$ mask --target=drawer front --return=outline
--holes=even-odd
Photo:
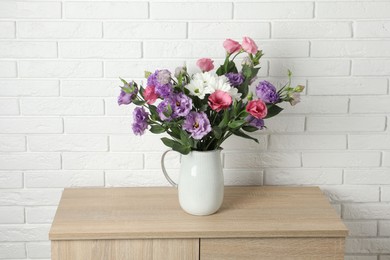
[[[148,260],[199,260],[199,239],[140,239],[138,240],[74,240],[52,241],[52,260],[141,260],[139,259]]]
[[[332,260],[344,260],[344,238],[259,238],[246,238],[232,239],[201,239],[200,244],[200,260],[232,260],[243,259],[247,260],[264,259],[307,260],[311,259]]]

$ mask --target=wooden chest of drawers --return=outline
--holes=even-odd
[[[216,214],[202,217],[189,215],[181,210],[178,203],[177,192],[173,187],[152,187],[150,188],[93,188],[65,189],[49,234],[52,245],[52,260],[130,260],[175,260],[210,259],[214,260],[243,259],[247,260],[254,259],[344,259],[344,241],[348,231],[318,187],[226,187],[223,206]]]

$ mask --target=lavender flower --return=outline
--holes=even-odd
[[[118,97],[118,105],[127,105],[131,103],[133,99],[137,96],[138,90],[138,89],[132,82],[128,84],[122,87],[121,86],[121,91],[119,96]]]
[[[238,73],[228,73],[224,75],[228,78],[230,85],[231,85],[236,87],[240,85],[244,82],[244,76],[242,74]]]
[[[192,100],[187,96],[183,93],[177,93],[179,94],[174,94],[171,98],[172,103],[171,101],[173,112],[173,116],[174,118],[179,117],[184,117],[188,115],[192,108]]]
[[[147,78],[147,85],[150,86],[155,86],[155,93],[160,97],[164,98],[168,97],[171,93],[172,91],[171,74],[168,70],[157,70]]]
[[[148,114],[143,107],[136,107],[133,112],[133,120],[132,129],[135,135],[142,135],[147,128],[148,124],[147,125]]]
[[[201,139],[211,131],[211,126],[209,120],[204,112],[190,112],[187,116],[183,124],[183,130],[185,130],[190,133],[193,138],[197,140]]]
[[[276,90],[275,86],[273,86],[270,82],[266,81],[263,81],[259,83],[256,88],[256,92],[257,96],[265,102],[268,103],[276,103],[280,98]]]
[[[248,125],[253,126],[259,129],[263,129],[264,127],[264,120],[262,119],[258,119],[250,115],[245,118],[245,120],[250,124]]]
[[[157,107],[157,111],[161,120],[165,121],[169,121],[173,119],[173,114],[172,105],[173,107],[172,100],[168,98],[166,99],[164,99]]]

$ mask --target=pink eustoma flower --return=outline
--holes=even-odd
[[[256,54],[258,50],[258,47],[254,41],[249,37],[243,37],[242,47],[247,53]]]
[[[226,39],[223,44],[223,46],[227,52],[227,53],[231,54],[236,52],[240,50],[241,48],[240,42],[239,44],[238,42],[231,39]]]
[[[214,110],[218,112],[224,109],[227,109],[232,103],[232,99],[230,95],[226,92],[219,90],[217,90],[209,96],[208,101],[209,106]]]
[[[267,114],[268,112],[266,104],[261,100],[260,99],[258,100],[253,100],[249,102],[248,103],[246,107],[246,111],[252,115],[254,117],[258,119],[260,119],[264,118]]]
[[[198,60],[196,64],[203,72],[207,72],[212,70],[214,67],[213,63],[214,61],[208,58],[202,58]]]
[[[153,86],[147,86],[144,91],[143,94],[145,100],[146,100],[148,104],[152,104],[157,100],[158,96],[155,91],[155,87]]]

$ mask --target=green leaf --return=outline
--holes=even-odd
[[[147,101],[142,101],[135,99],[131,101],[136,105],[141,106],[145,104],[146,102]]]
[[[122,82],[124,85],[129,85],[128,82],[127,83],[124,79],[120,78],[119,78]]]
[[[171,148],[174,146],[175,141],[165,137],[161,138],[161,141],[167,146]]]
[[[151,132],[155,134],[159,134],[165,132],[166,130],[165,128],[159,125],[152,125],[150,129],[150,133]]]
[[[144,77],[147,78],[152,74],[152,72],[146,71],[144,71]]]
[[[264,118],[270,118],[279,114],[279,113],[284,109],[274,104],[270,104],[272,105],[267,105],[268,112],[266,117]]]
[[[189,154],[191,150],[191,147],[189,146],[184,146],[180,144],[177,142],[175,142],[172,148],[174,150],[184,155]]]
[[[225,110],[224,112],[222,121],[219,123],[218,127],[222,129],[226,127],[228,124],[230,117],[230,112],[229,110]]]
[[[222,131],[221,128],[217,127],[219,126],[214,126],[213,128],[213,132],[216,139],[220,139],[222,135]]]
[[[247,132],[254,132],[260,129],[256,128],[258,127],[251,126],[247,125],[249,126],[243,126],[242,129]]]
[[[235,135],[248,139],[250,139],[256,142],[257,143],[259,143],[258,139],[252,137],[246,134],[242,131],[241,130],[238,130],[231,132]]]
[[[238,121],[233,121],[228,124],[228,127],[232,129],[235,129],[240,127],[248,121],[244,120],[236,120]]]

